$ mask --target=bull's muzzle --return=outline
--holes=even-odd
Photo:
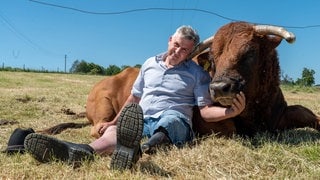
[[[226,80],[212,81],[210,84],[210,92],[212,100],[219,103],[224,106],[228,106],[232,105],[233,101],[233,99],[236,95],[238,93],[241,91],[243,91],[244,86],[244,82],[239,80],[233,79],[224,79]]]

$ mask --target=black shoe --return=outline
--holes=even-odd
[[[170,138],[166,135],[166,133],[162,131],[157,131],[159,132],[154,133],[149,139],[146,143],[142,144],[141,148],[143,153],[149,154],[153,154],[156,153],[156,149],[162,147],[167,147],[171,142]]]
[[[148,154],[155,154],[156,152],[156,148],[155,147],[151,147],[151,145],[147,142],[143,144],[142,143],[141,148],[142,152]]]
[[[74,166],[79,166],[83,160],[88,160],[90,161],[94,159],[93,150],[89,145],[81,144],[76,144],[64,141],[62,141],[52,137],[40,134],[33,133],[28,135],[25,139],[24,144],[27,152],[28,152],[37,160],[44,163],[47,162],[59,160],[67,163]]]
[[[9,139],[7,148],[3,151],[1,152],[6,153],[9,155],[12,155],[17,153],[21,153],[21,154],[25,152],[24,143],[24,139],[25,141],[26,136],[32,133],[35,133],[35,131],[31,128],[26,129],[16,128],[11,135]]]
[[[120,170],[131,169],[134,164],[138,161],[142,154],[140,148],[140,142],[142,138],[143,124],[143,113],[141,107],[137,104],[130,104],[125,106],[121,113],[117,123],[117,143],[116,148],[113,153],[111,162],[110,166],[112,170],[113,169]]]

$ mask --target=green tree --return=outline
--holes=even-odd
[[[71,68],[70,67],[70,72],[73,73],[91,74],[98,75],[103,75],[105,74],[105,70],[104,67],[101,66],[93,63],[87,63],[86,61],[82,60],[81,61],[77,60],[73,63],[73,64]]]
[[[99,65],[93,63],[89,63],[88,65],[90,70],[88,73],[90,74],[97,75],[104,75],[105,73],[105,68]]]
[[[75,73],[78,66],[80,62],[81,61],[78,60],[74,61],[69,71],[71,73]]]
[[[117,74],[121,72],[121,68],[115,65],[109,65],[108,69],[107,67],[106,70],[106,75],[113,75]]]
[[[137,64],[133,67],[140,68],[141,68],[141,64]]]
[[[132,66],[126,65],[122,65],[121,67],[121,71],[122,71],[127,68]],[[137,65],[133,66],[135,68],[141,68],[141,64],[135,64]]]
[[[131,66],[126,65],[122,65],[121,67],[121,71],[122,71],[127,68]]]
[[[281,80],[281,84],[290,85],[294,85],[294,80],[286,74],[281,73],[283,74],[281,74],[282,79]]]
[[[303,68],[302,75],[302,77],[297,79],[296,84],[304,86],[310,86],[314,85],[315,81],[314,77],[315,71],[313,69]]]
[[[70,67],[70,72],[73,73],[88,73],[90,70],[87,62],[83,60],[79,61],[80,60],[76,60],[73,64],[71,68]]]

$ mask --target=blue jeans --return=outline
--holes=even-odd
[[[156,130],[160,127],[165,128],[168,133],[168,135],[172,143],[179,147],[180,146],[193,139],[193,132],[190,126],[187,122],[187,120],[185,116],[181,113],[177,111],[173,110],[167,110],[162,113],[158,118],[145,118],[144,120],[144,124],[143,135],[148,137],[149,138],[154,134]]]

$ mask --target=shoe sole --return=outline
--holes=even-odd
[[[140,154],[136,151],[140,151],[140,142],[142,138],[143,124],[143,113],[141,107],[137,104],[130,104],[125,106],[121,113],[117,123],[117,143],[116,148],[112,154],[111,165],[110,164],[111,169],[122,170],[131,169],[133,165],[138,158]]]
[[[26,149],[26,151],[30,153],[34,158],[40,162],[45,163],[47,162],[60,160],[61,161],[66,162],[71,165],[76,166],[80,165],[82,161],[86,159],[91,160],[93,159],[93,155],[91,156],[89,152],[82,150],[76,149],[70,146],[64,142],[49,136],[44,135],[40,134],[32,133],[27,136],[24,142],[24,145]]]

